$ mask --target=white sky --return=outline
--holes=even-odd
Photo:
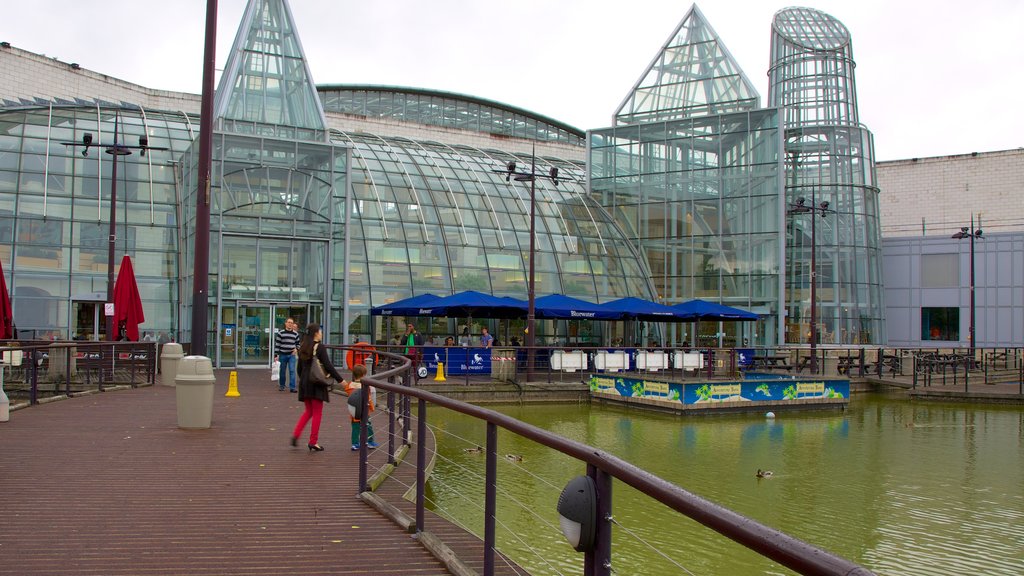
[[[315,82],[384,84],[435,89],[477,96],[517,106],[586,129],[607,127],[615,110],[691,6],[688,1],[648,0],[522,0],[514,3],[483,0],[291,0],[291,6]],[[861,121],[875,134],[877,161],[1009,149],[1024,145],[1024,0],[814,0],[802,5],[828,12],[845,24],[852,34]],[[148,87],[199,93],[201,84],[206,0],[0,0],[0,41]],[[773,13],[791,4],[749,0],[706,0],[697,5],[765,99]],[[245,6],[245,0],[219,0],[217,66],[222,68]]]

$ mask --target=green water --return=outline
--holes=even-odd
[[[615,408],[580,405],[498,407],[498,411],[610,452],[688,490],[860,564],[882,575],[1024,574],[1024,408],[958,405],[856,395],[846,412],[784,412],[771,421],[761,415],[679,417]],[[788,574],[792,572],[666,508],[618,481],[614,485],[613,569],[618,575],[713,574]],[[522,461],[499,457],[498,548],[535,574],[581,574],[583,561],[560,536],[555,508],[560,491],[570,478],[586,471],[580,463],[501,430],[498,454],[522,456]],[[484,455],[463,451],[473,444],[484,445],[485,425],[464,416],[435,408],[427,416],[438,438],[439,452],[428,493],[433,508],[480,535],[482,527]],[[755,478],[758,468],[774,472],[768,479]]]

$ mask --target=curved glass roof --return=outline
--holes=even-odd
[[[322,85],[317,87],[325,111],[342,113],[371,118],[387,119],[474,131],[501,136],[563,143],[585,147],[585,132],[562,122],[516,107],[476,97],[441,91],[402,87],[367,85]]]
[[[526,297],[529,244],[530,183],[505,180],[504,167],[512,160],[528,171],[532,159],[529,154],[355,133],[332,131],[334,143],[349,145],[353,151],[353,185],[358,230],[353,230],[353,254],[361,254],[370,270],[353,275],[355,283],[363,278],[375,306],[420,293],[441,294],[471,289],[503,296]],[[536,158],[537,174],[547,174],[551,167],[557,167],[563,177],[557,187],[544,177],[536,179],[536,289],[538,294],[561,293],[598,302],[629,295],[652,294],[637,255],[605,209],[585,193],[585,166],[556,158]]]

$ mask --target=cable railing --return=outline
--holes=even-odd
[[[135,387],[141,384],[154,384],[157,371],[157,342],[105,341],[23,341],[0,341],[0,357],[3,369],[2,388],[13,397],[23,397],[31,406],[47,396],[62,395],[69,396],[94,390],[102,391],[107,387],[125,385]]]
[[[599,449],[558,435],[492,410],[458,401],[414,387],[413,360],[403,355],[378,351],[377,358],[382,361],[376,374],[364,378],[364,382],[388,393],[389,436],[387,445],[388,463],[395,462],[396,438],[404,444],[412,444],[412,425],[415,420],[415,499],[416,507],[415,530],[418,535],[425,533],[427,446],[428,405],[442,407],[486,422],[486,442],[480,449],[485,459],[484,485],[483,570],[485,576],[494,575],[496,553],[498,432],[500,428],[577,460],[586,465],[586,474],[596,488],[596,530],[593,546],[584,552],[584,575],[610,576],[612,569],[613,480],[622,482],[657,502],[701,524],[771,560],[802,574],[843,575],[850,576],[872,574],[866,568],[753,520],[690,492]],[[364,423],[361,427],[359,493],[367,491],[367,431]],[[368,413],[368,395],[362,394],[362,413]],[[415,415],[412,409],[413,398],[416,404]]]

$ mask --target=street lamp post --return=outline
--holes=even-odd
[[[532,380],[534,372],[536,338],[535,337],[535,254],[536,250],[535,229],[535,184],[537,180],[535,146],[531,153],[531,166],[529,172],[517,171],[516,161],[510,161],[507,165],[505,170],[494,170],[497,172],[506,174],[506,183],[513,179],[519,182],[530,182],[530,209],[528,271],[528,297],[527,324],[525,338],[525,344],[527,348],[527,355],[526,378],[528,382]],[[559,182],[559,171],[557,167],[551,167],[548,174],[540,177],[548,178],[556,187]]]
[[[812,196],[811,205],[807,206],[803,197],[798,198],[795,203],[790,205],[787,211],[788,215],[811,213],[811,266],[810,279],[811,283],[810,306],[810,321],[811,325],[810,344],[810,361],[809,366],[812,373],[817,374],[818,369],[816,351],[818,336],[817,322],[816,277],[816,220],[813,216],[820,215],[825,216],[836,211],[829,208],[829,201],[823,201],[819,204],[815,205],[815,192],[812,188]]]
[[[976,337],[975,310],[975,238],[981,238],[983,233],[980,228],[975,228],[974,217],[972,212],[970,227],[961,227],[960,231],[951,236],[954,239],[969,239],[970,298],[969,309],[969,338],[971,362],[973,364],[975,356]]]
[[[115,266],[116,224],[117,178],[118,157],[130,155],[133,150],[139,150],[141,156],[145,156],[146,150],[168,150],[164,147],[148,146],[148,137],[144,135],[140,136],[138,145],[127,145],[119,142],[119,112],[115,111],[113,144],[103,144],[93,141],[93,136],[90,132],[84,134],[81,142],[62,142],[63,145],[71,147],[84,147],[81,153],[83,157],[88,157],[89,147],[99,147],[112,156],[108,242],[107,289],[106,302],[108,306],[113,305],[114,271]],[[112,341],[117,339],[113,323],[114,316],[105,309],[107,340]]]

